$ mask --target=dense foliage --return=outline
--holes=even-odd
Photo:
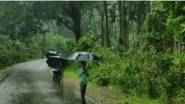
[[[91,75],[90,79],[96,83],[103,86],[112,85],[119,86],[125,94],[135,94],[138,96],[142,96],[147,95],[151,97],[152,98],[156,98],[163,97],[167,96],[166,101],[167,102],[182,104],[185,102],[184,93],[185,76],[184,71],[185,54],[173,53],[175,54],[169,53],[157,53],[157,51],[153,48],[145,52],[146,51],[139,50],[135,51],[131,50],[126,53],[120,58],[119,54],[116,54],[109,49],[103,48],[94,48],[93,52],[94,52],[99,55],[101,55],[101,60],[99,64],[93,63],[90,67],[91,71]]]
[[[146,95],[151,98],[161,99],[168,104],[185,104],[185,54],[185,2],[175,1],[170,2],[154,1],[135,1],[133,2],[123,1],[80,2],[69,1],[57,2],[27,2],[21,1],[19,2],[6,2],[0,3],[0,67],[7,66],[19,62],[36,58],[43,57],[46,51],[51,50],[57,50],[66,56],[75,51],[87,51],[92,52],[100,56],[100,60],[90,64],[89,68],[91,73],[90,80],[101,86],[110,86],[115,85],[122,89],[124,94],[142,96]]]
[[[32,59],[37,57],[36,55],[37,53],[37,49],[38,51],[37,47],[34,46],[34,43],[30,48],[26,47],[26,45],[24,43],[17,40],[18,41],[13,41],[9,39],[9,37],[1,35],[0,36],[0,42],[1,40],[0,48],[1,52],[0,50],[0,67],[8,66],[9,65],[24,61]]]
[[[185,103],[184,91],[185,80],[184,82],[185,77],[184,62],[185,62],[184,55],[184,42],[183,38],[184,34],[184,26],[183,28],[185,17],[180,13],[185,12],[183,8],[185,5],[178,2],[176,2],[176,9],[178,8],[178,14],[176,14],[177,10],[173,9],[174,3],[165,3],[157,2],[153,3],[153,7],[146,17],[143,23],[143,31],[139,35],[141,36],[134,36],[133,38],[134,33],[131,34],[130,41],[130,48],[124,46],[120,48],[120,45],[114,45],[108,48],[104,47],[102,48],[100,44],[96,44],[96,36],[86,35],[82,37],[78,44],[78,50],[82,50],[91,51],[102,57],[98,63],[94,63],[90,66],[91,72],[91,80],[98,84],[103,86],[114,85],[118,86],[122,89],[125,94],[135,94],[139,96],[147,95],[152,98],[165,98],[164,102],[174,104],[181,104]]]

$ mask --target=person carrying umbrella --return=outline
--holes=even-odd
[[[74,53],[67,59],[71,60],[75,60],[80,61],[80,65],[78,69],[79,76],[80,78],[80,86],[81,94],[82,104],[86,104],[85,96],[86,94],[86,86],[87,88],[88,77],[89,75],[86,67],[86,63],[87,61],[91,61],[96,60],[96,58],[94,54],[87,52],[76,52]]]
[[[63,79],[62,76],[63,78],[64,66],[66,66],[67,62],[67,59],[63,57],[60,55],[59,55],[56,53],[52,54],[54,53],[49,53],[45,56],[47,57],[47,61],[46,61],[49,67],[50,67],[54,70],[52,70],[53,74],[53,81],[57,86],[62,88],[61,84],[60,81],[61,83],[60,79],[64,80]]]
[[[81,61],[80,63],[80,67],[78,69],[80,80],[80,88],[81,92],[82,104],[86,104],[85,96],[86,94],[86,89],[88,80],[88,76],[89,76],[88,72],[86,68],[86,62],[85,61]]]
[[[63,75],[62,63],[59,61],[58,60],[56,68],[53,70],[53,79],[54,83],[58,86],[61,86],[60,80],[62,73]]]

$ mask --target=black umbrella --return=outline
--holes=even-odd
[[[46,58],[49,58],[51,56],[58,56],[58,52],[56,51],[50,51],[45,54]]]
[[[58,55],[54,56],[49,56],[46,62],[47,62],[48,66],[53,68],[57,68],[57,67],[59,64],[60,62],[62,64],[62,68],[63,67],[67,65],[67,61],[69,61],[67,59]]]

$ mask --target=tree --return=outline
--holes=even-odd
[[[107,3],[105,0],[103,3],[104,8],[105,20],[105,25],[106,29],[105,27],[106,33],[106,37],[107,47],[110,47],[110,42],[109,29],[109,25],[108,16]]]
[[[59,15],[59,20],[58,22],[63,24],[69,29],[73,31],[75,35],[76,42],[77,44],[81,36],[81,13],[82,5],[84,5],[79,2],[75,2],[71,1],[72,2],[65,2],[61,5],[63,10],[62,11],[63,14]],[[69,16],[70,18],[70,19],[68,18]]]
[[[145,15],[144,10],[145,12],[144,7],[145,9],[144,2],[143,1],[139,1],[138,3],[137,1],[137,7],[139,7],[135,9],[137,9],[137,20],[136,18],[137,24],[137,33],[140,34],[138,33],[142,32],[142,26],[144,19],[144,13]]]
[[[125,49],[128,49],[129,47],[129,28],[130,16],[129,12],[130,14],[130,8],[129,10],[130,5],[129,2],[126,2],[120,1],[118,5],[119,5],[119,12],[120,26],[120,30],[119,43],[122,47],[123,45]],[[128,9],[125,8],[129,7],[128,8]]]
[[[105,30],[104,23],[104,14],[103,9],[102,7],[100,11],[101,19],[101,45],[103,48],[104,44],[104,39],[105,35],[104,37]]]
[[[122,2],[120,1],[118,1],[119,9],[119,16],[120,28],[120,32],[119,39],[119,43],[122,47],[123,43],[123,12],[122,14],[123,9]]]

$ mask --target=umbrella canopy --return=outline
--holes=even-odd
[[[74,53],[67,59],[71,60],[84,61],[93,61],[94,60],[96,55],[93,54],[88,52],[76,52]]]
[[[61,61],[62,62],[67,61],[67,59],[58,55],[59,56],[49,56],[49,59],[52,59],[57,61]]]
[[[58,63],[62,63],[62,65],[63,67],[67,65],[67,59],[58,55],[56,56],[49,56],[46,62],[47,62],[48,66],[49,66],[53,68],[58,68],[56,67],[60,64]]]
[[[45,54],[46,58],[49,58],[51,56],[57,56],[58,55],[57,51],[50,51]]]

